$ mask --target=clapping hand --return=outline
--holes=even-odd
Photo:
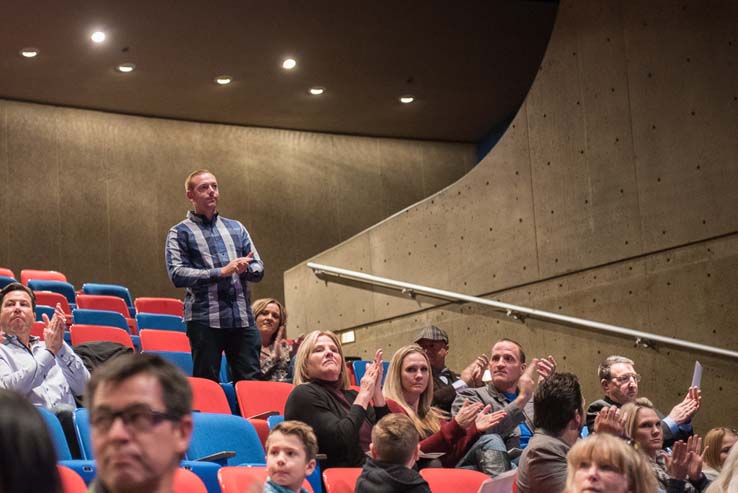
[[[470,387],[480,387],[484,385],[482,378],[486,369],[489,367],[489,357],[485,354],[478,356],[478,357],[462,371],[460,378]]]
[[[56,304],[55,311],[53,316],[50,320],[46,314],[41,315],[45,325],[44,334],[45,347],[55,355],[58,353],[62,346],[63,342],[63,337],[66,324],[65,319],[65,315],[61,308],[61,304]]]
[[[538,381],[539,385],[543,381],[551,377],[555,373],[557,364],[555,359],[552,355],[548,355],[546,358],[542,358],[537,361]]]
[[[620,409],[615,406],[602,408],[595,418],[593,431],[597,433],[602,432],[611,434],[620,437],[624,436],[625,427],[624,426],[625,417],[620,414]]]
[[[465,399],[461,407],[453,418],[463,429],[467,429],[475,420],[479,412],[482,408],[482,403],[472,403],[467,399]]]
[[[677,424],[682,424],[689,421],[696,413],[699,409],[701,404],[701,390],[696,387],[690,387],[687,394],[682,402],[674,406],[668,416],[670,418]]]
[[[505,409],[490,413],[491,405],[487,405],[476,415],[475,424],[478,431],[483,433],[500,423],[507,415]]]

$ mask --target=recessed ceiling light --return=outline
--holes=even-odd
[[[116,68],[119,72],[126,73],[132,72],[135,68],[135,64],[131,63],[125,63],[118,65]]]
[[[232,77],[228,75],[221,75],[215,78],[215,82],[220,85],[226,85],[231,83],[232,81]]]
[[[404,104],[409,104],[413,102],[414,102],[415,98],[411,95],[404,95],[399,98],[399,101]]]
[[[321,87],[313,87],[309,89],[309,93],[312,95],[320,95],[324,93],[325,92],[325,88]]]
[[[285,58],[282,63],[282,67],[287,70],[291,70],[295,68],[297,63],[295,59],[291,58]]]
[[[106,34],[102,31],[96,31],[92,33],[90,37],[92,41],[96,43],[100,43],[104,42],[106,38]]]
[[[20,55],[26,58],[32,58],[36,57],[39,53],[39,49],[31,47],[26,47],[19,51]]]

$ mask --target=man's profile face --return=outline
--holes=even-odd
[[[191,179],[191,187],[187,192],[187,197],[193,205],[195,212],[199,214],[213,213],[216,210],[219,197],[219,193],[218,184],[215,176],[210,173],[202,173],[195,176]]]
[[[521,362],[521,356],[519,348],[516,344],[509,341],[499,341],[493,347],[491,353],[492,353],[489,364],[493,384],[499,391],[507,393],[512,393],[516,391],[518,381],[525,369],[526,365]]]
[[[449,347],[443,340],[438,340],[422,339],[416,342],[424,351],[428,357],[432,368],[439,370],[445,369],[445,359],[448,353]]]
[[[614,363],[610,369],[610,379],[606,381],[604,378],[601,382],[605,395],[615,402],[622,405],[635,400],[638,396],[638,383],[639,377],[635,371],[633,365],[625,363]]]
[[[162,397],[161,387],[156,377],[142,372],[120,383],[102,382],[96,390],[90,411],[90,419],[93,449],[97,464],[97,476],[107,488],[113,491],[157,491],[163,482],[171,482],[174,473],[188,447],[192,428],[192,417],[188,415],[178,420],[166,419],[148,422],[144,419],[131,419],[127,425],[119,415],[106,424],[103,419],[98,427],[96,418],[126,410],[129,416],[146,414],[146,410],[165,413],[166,409]]]
[[[19,289],[7,293],[3,299],[0,314],[0,329],[9,334],[15,335],[24,340],[28,338],[30,333],[30,329],[35,319],[35,316],[30,295],[24,291]]]

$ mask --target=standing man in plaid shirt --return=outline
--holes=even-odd
[[[261,341],[252,313],[248,283],[261,281],[264,274],[263,264],[247,230],[240,222],[219,216],[217,209],[219,193],[216,177],[206,169],[200,169],[190,173],[185,182],[186,195],[194,207],[184,220],[170,229],[166,244],[166,263],[169,276],[175,287],[186,287],[184,315],[193,358],[193,376],[219,381],[221,354],[224,350],[235,381],[258,379],[260,375],[259,356]]]

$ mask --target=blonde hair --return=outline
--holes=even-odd
[[[318,338],[322,336],[326,336],[330,338],[337,348],[340,360],[340,371],[338,379],[344,389],[350,388],[350,383],[346,369],[342,348],[338,337],[335,333],[328,331],[313,331],[308,334],[303,341],[298,350],[295,359],[295,373],[293,381],[293,385],[298,385],[311,382],[314,377],[309,376],[309,357],[313,351],[317,343]]]
[[[286,309],[277,299],[271,298],[261,298],[253,302],[251,306],[254,320],[264,311],[269,304],[275,304],[279,307],[280,313],[279,323],[270,340],[270,344],[273,343],[276,338],[280,326],[286,326],[288,317]]]
[[[649,409],[655,412],[655,408],[652,402],[646,398],[638,398],[633,402],[628,403],[622,406],[621,411],[625,418],[624,427],[625,434],[632,439],[635,440],[636,432],[638,428],[638,417],[642,409]],[[639,444],[635,443],[638,448],[642,448]]]
[[[707,449],[704,454],[704,460],[707,465],[719,472],[722,470],[722,464],[720,461],[720,454],[723,444],[724,438],[727,436],[738,436],[738,432],[734,429],[723,427],[720,427],[709,430],[704,439],[704,444]]]
[[[413,423],[419,435],[424,439],[441,429],[439,413],[431,406],[433,398],[433,384],[430,361],[422,348],[416,343],[399,348],[394,354],[390,363],[387,376],[385,380],[383,391],[385,398],[391,399],[401,406]],[[427,365],[429,374],[428,383],[425,390],[420,395],[417,414],[405,399],[402,387],[402,373],[404,359],[411,354],[418,354],[422,355]]]
[[[655,476],[645,456],[637,451],[615,436],[605,433],[596,433],[576,443],[567,454],[567,480],[565,493],[578,493],[574,481],[574,476],[582,464],[593,462],[601,466],[608,465],[618,472],[625,475],[628,482],[628,493],[656,493],[658,490]]]
[[[193,189],[193,185],[192,181],[196,176],[207,173],[212,174],[213,173],[206,169],[197,169],[188,175],[185,180],[185,191],[187,192]]]
[[[727,457],[719,475],[710,485],[707,490],[707,493],[734,493],[738,492],[738,446],[734,445]]]

